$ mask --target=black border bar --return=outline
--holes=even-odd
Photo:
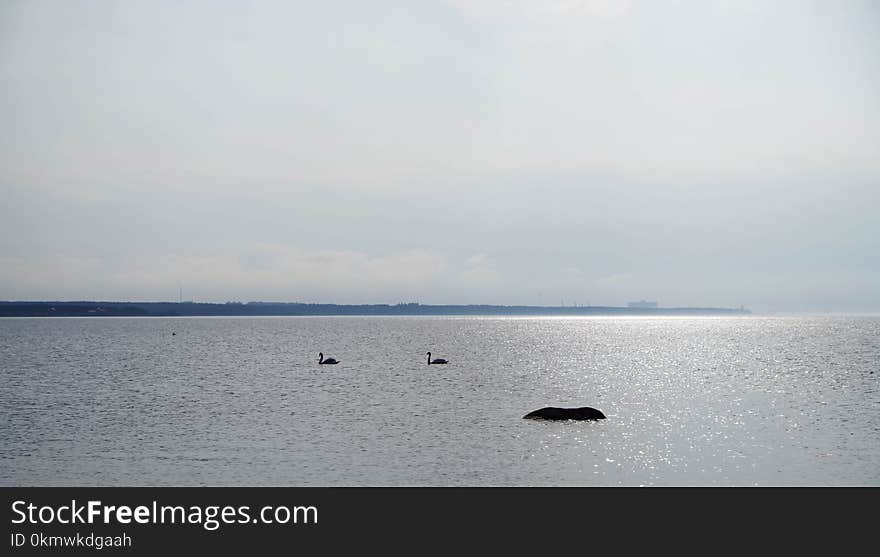
[[[713,554],[721,550],[757,552],[806,550],[856,553],[872,546],[880,492],[877,488],[401,488],[239,488],[233,487],[181,488],[2,488],[4,554],[99,554],[160,555],[165,553],[302,554],[344,551],[405,553],[471,553],[479,547],[493,551],[553,555],[568,553],[681,551]],[[70,505],[71,500],[84,504],[93,499],[109,506],[151,506],[155,500],[160,505],[206,508],[210,506],[247,506],[252,512],[265,506],[311,506],[317,509],[317,523],[279,524],[246,523],[224,524],[210,531],[201,524],[11,524],[22,515],[12,511],[14,501],[24,501],[37,507]],[[72,536],[130,536],[131,547],[115,549],[31,547],[30,536]],[[28,535],[28,544],[13,548],[14,534]]]

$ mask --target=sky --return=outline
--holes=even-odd
[[[870,1],[726,1],[502,0],[300,2],[8,0],[0,3],[0,300],[165,300],[228,301],[568,305],[619,305],[644,298],[668,306],[745,306],[757,312],[880,311],[880,4]]]

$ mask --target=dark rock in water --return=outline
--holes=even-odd
[[[522,417],[525,419],[565,420],[595,420],[604,419],[607,417],[600,411],[591,407],[569,408],[546,407],[541,409],[533,411]]]

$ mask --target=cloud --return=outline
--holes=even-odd
[[[460,274],[466,283],[487,283],[497,281],[499,277],[494,267],[494,262],[485,254],[477,254],[470,257],[466,260],[466,269]]]
[[[265,243],[239,255],[174,254],[170,255],[131,255],[116,261],[92,257],[81,257],[64,254],[50,254],[3,258],[0,286],[6,293],[25,292],[32,298],[62,299],[85,298],[132,300],[167,300],[176,298],[178,284],[182,284],[185,297],[201,301],[225,301],[235,296],[250,294],[252,299],[303,300],[333,300],[348,303],[376,302],[376,298],[387,299],[396,295],[412,296],[428,290],[441,279],[447,268],[444,258],[427,250],[413,250],[379,256],[354,251],[308,250]]]
[[[626,272],[621,272],[599,278],[594,281],[597,286],[609,288],[622,288],[633,284],[635,277],[634,273]]]
[[[453,0],[452,4],[464,14],[471,17],[488,18],[508,17],[512,16],[535,22],[570,22],[572,18],[588,18],[599,19],[623,17],[630,12],[631,4],[630,0],[546,0],[542,1],[522,0]]]

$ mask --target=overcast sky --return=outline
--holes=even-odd
[[[492,0],[339,2],[37,1],[4,0],[0,13],[0,299],[177,300],[179,284],[185,298],[199,301],[258,300],[364,303],[622,304],[645,297],[667,306],[747,306],[756,311],[880,311],[880,3],[869,1],[736,1]]]

